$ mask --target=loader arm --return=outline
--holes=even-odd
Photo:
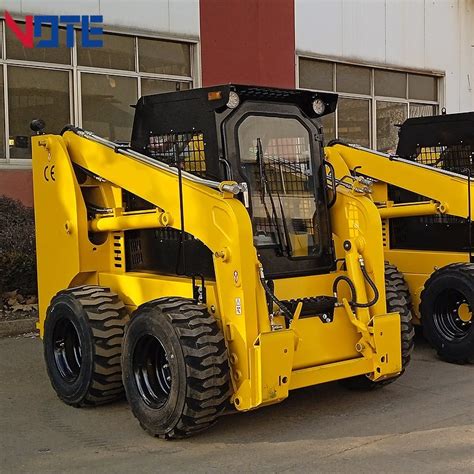
[[[65,270],[69,273],[69,285],[87,277],[88,271],[101,270],[94,258],[101,248],[89,243],[86,214],[79,187],[75,181],[68,154],[71,162],[111,183],[118,189],[123,188],[162,209],[166,209],[168,225],[179,228],[180,212],[178,193],[178,178],[175,174],[161,170],[124,155],[117,155],[113,150],[70,132],[66,132],[63,138],[55,136],[41,136],[33,139],[43,144],[37,148],[51,159],[35,158],[55,167],[55,181],[47,181],[41,176],[45,166],[37,167],[35,181],[36,187],[37,209],[43,208],[42,201],[53,202],[58,199],[48,193],[54,193],[53,184],[64,188],[58,192],[63,200],[64,224],[59,228],[64,228],[66,246],[58,246],[50,236],[43,240],[40,234],[38,245],[43,247],[38,260],[39,273],[50,289],[43,297],[41,303],[41,315],[45,314],[49,301],[58,289],[64,286]],[[243,341],[256,339],[259,333],[269,330],[269,324],[266,304],[264,291],[258,280],[258,261],[253,242],[250,219],[244,206],[230,194],[182,179],[183,191],[185,230],[203,242],[212,251],[216,275],[219,314],[226,314],[221,308],[235,308],[237,300],[240,306],[256,317],[235,319],[225,328],[233,334],[231,345],[236,345],[234,351],[240,354],[247,354]],[[97,219],[102,227],[121,214],[121,200],[117,194],[111,216]],[[52,252],[63,252],[63,258],[51,259]],[[108,269],[107,258],[105,254],[103,268]],[[44,248],[53,243],[50,252],[45,252]],[[248,374],[242,369],[242,379],[248,378]],[[78,248],[79,252],[78,259],[72,258]],[[243,359],[241,367],[249,367]],[[160,226],[157,216],[155,227]],[[134,305],[140,304],[138,299]]]
[[[440,213],[465,218],[469,215],[468,204],[468,177],[440,169],[431,167],[411,161],[362,148],[340,144],[324,148],[326,155],[330,163],[341,159],[347,167],[346,173],[356,170],[360,174],[391,185],[397,186],[435,201],[435,205],[422,206],[418,203],[412,203],[410,209],[405,212],[404,216],[416,216]],[[388,203],[378,206],[382,215]],[[471,192],[471,207],[474,195]],[[393,217],[399,217],[394,213]]]

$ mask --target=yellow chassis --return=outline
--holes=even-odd
[[[341,305],[336,308],[333,323],[324,323],[317,317],[299,318],[300,307],[296,310],[290,328],[271,331],[265,293],[259,280],[260,265],[253,242],[251,222],[247,210],[233,195],[184,179],[183,192],[186,231],[204,243],[213,253],[216,281],[206,281],[207,307],[217,320],[224,334],[228,350],[233,388],[232,401],[238,410],[248,410],[287,398],[289,390],[348,377],[366,374],[374,380],[396,375],[401,371],[400,314],[386,312],[381,219],[376,207],[369,198],[344,189],[340,190],[335,206],[330,211],[337,257],[344,260],[346,271],[338,270],[328,274],[275,280],[276,297],[286,299],[332,294],[332,284],[337,275],[346,274],[354,283],[360,303],[370,299],[358,260],[362,258],[380,293],[380,299],[372,307],[353,309],[348,305],[343,284],[339,297]],[[33,137],[33,164],[40,314],[38,327],[42,336],[47,307],[55,294],[62,289],[85,284],[96,284],[109,287],[119,295],[131,313],[141,304],[162,296],[192,297],[192,286],[189,278],[165,276],[160,274],[126,272],[124,231],[131,229],[156,228],[164,226],[179,228],[178,178],[174,174],[143,163],[69,131],[62,136],[46,135]],[[122,188],[154,204],[157,208],[151,211],[123,212]],[[112,211],[88,220],[85,199]],[[73,164],[87,171],[79,183]],[[350,250],[343,250],[344,241],[350,242]]]

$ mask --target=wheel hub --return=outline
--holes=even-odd
[[[460,340],[467,336],[471,328],[473,318],[471,310],[465,295],[458,290],[453,288],[449,288],[441,292],[438,296],[435,301],[433,312],[434,322],[439,333],[446,339],[450,341],[455,341]]]
[[[133,355],[133,372],[137,388],[139,392],[146,404],[153,408],[159,408],[165,404],[168,399],[171,389],[172,379],[169,360],[173,358],[173,354],[168,354],[164,348],[160,340],[155,336],[149,335],[145,335],[137,341]]]
[[[72,322],[67,317],[59,320],[54,329],[53,336],[54,359],[57,368],[62,378],[67,382],[72,383],[76,381],[80,372],[82,360],[82,354],[81,345],[78,333]]]
[[[462,322],[466,323],[470,323],[472,319],[472,313],[467,303],[461,303],[457,310],[458,314],[458,316]]]

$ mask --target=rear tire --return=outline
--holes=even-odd
[[[174,298],[162,298],[146,303],[137,309],[127,327],[122,357],[124,387],[133,413],[143,428],[151,435],[166,439],[184,438],[210,427],[223,412],[229,401],[229,371],[227,351],[223,336],[214,317],[209,315],[204,305],[196,304],[193,300],[176,297]]]
[[[52,300],[47,312],[44,333],[44,354],[47,370],[51,383],[59,398],[69,405],[77,407],[98,405],[110,402],[122,397],[124,392],[122,382],[120,356],[124,328],[128,318],[124,305],[117,295],[106,288],[98,286],[88,285],[60,291]]]
[[[468,263],[454,263],[446,266],[434,272],[427,281],[421,295],[420,309],[424,336],[437,351],[439,357],[446,361],[454,363],[474,363],[474,318],[472,314],[474,307],[474,264]]]
[[[410,291],[408,286],[403,275],[394,264],[392,264],[385,260],[385,279],[391,283],[395,288],[397,293],[404,296],[410,310],[412,312],[412,300]]]
[[[387,312],[398,312],[401,318],[402,370],[399,374],[393,377],[377,381],[373,381],[364,375],[353,377],[347,379],[341,380],[341,384],[347,388],[354,390],[371,390],[383,387],[397,380],[404,372],[410,361],[414,345],[414,339],[415,333],[412,321],[412,314],[410,309],[410,305],[405,296],[410,295],[408,287],[401,272],[393,265],[385,261],[385,278],[386,294]]]

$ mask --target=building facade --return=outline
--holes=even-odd
[[[81,48],[81,30],[76,28],[74,47],[66,47],[66,29],[60,29],[58,48],[24,48],[2,18],[0,22],[0,193],[22,200],[26,205],[32,205],[31,160],[29,123],[34,118],[44,118],[47,132],[58,133],[66,123],[73,123],[115,141],[128,142],[133,119],[133,105],[140,96],[228,82],[302,88],[337,92],[340,97],[337,112],[323,120],[327,138],[338,138],[385,151],[391,151],[396,143],[396,125],[408,117],[439,113],[445,107],[449,113],[474,110],[474,0],[133,0],[80,0],[73,2],[22,0],[0,0],[0,16],[7,11],[19,22],[27,15],[56,15],[71,14],[104,15],[104,48]],[[48,26],[43,26],[43,34],[48,37]]]

